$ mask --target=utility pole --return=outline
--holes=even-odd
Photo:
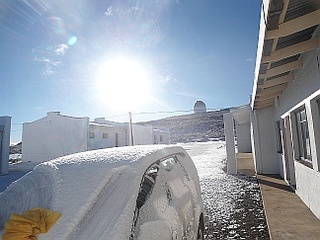
[[[132,114],[133,113],[129,112],[129,126],[130,130],[131,142],[132,147],[134,144],[133,131],[132,118]]]

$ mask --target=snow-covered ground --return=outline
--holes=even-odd
[[[205,235],[205,239],[269,239],[269,235],[263,208],[259,185],[255,177],[249,177],[241,175],[228,175],[224,172],[226,165],[226,155],[225,142],[205,142],[203,143],[193,143],[181,144],[187,151],[194,161],[199,174],[201,188],[204,207],[206,224]]]
[[[269,239],[260,193],[259,186],[255,177],[248,177],[240,175],[227,175],[224,170],[226,161],[225,142],[221,141],[217,142],[190,143],[182,144],[178,144],[185,148],[192,158],[196,166],[199,175],[204,206],[206,226],[205,233],[205,239]],[[9,183],[19,178],[35,166],[31,163],[18,163],[10,166],[10,174],[6,176],[0,176],[0,192],[4,190]]]

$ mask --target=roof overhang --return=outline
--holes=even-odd
[[[310,51],[319,47],[319,39],[316,38],[315,33],[319,27],[320,21],[320,0],[264,0],[262,5],[260,27],[259,39],[256,62],[255,77],[251,105],[252,109],[259,109],[271,107],[275,104],[276,99],[283,94],[289,83],[294,80],[294,71],[303,66],[303,59],[302,54],[306,52]]]

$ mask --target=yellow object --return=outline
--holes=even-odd
[[[5,226],[5,232],[2,237],[2,240],[27,240],[25,239],[33,240],[37,239],[36,235],[40,233],[44,233],[48,232],[55,223],[61,216],[60,213],[41,208],[35,208],[25,212],[21,215],[15,213],[11,214],[10,218]]]

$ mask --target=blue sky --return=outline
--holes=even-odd
[[[48,111],[59,111],[63,114],[75,116],[102,117],[117,121],[127,121],[127,113],[151,112],[185,110],[191,110],[196,100],[203,100],[209,109],[217,109],[247,104],[252,90],[258,34],[261,0],[146,0],[140,1],[68,0],[12,0],[0,2],[0,77],[1,81],[0,96],[0,115],[12,115],[12,125],[11,142],[21,141],[22,123],[35,120],[45,116]],[[172,114],[135,114],[133,121],[163,118]]]

